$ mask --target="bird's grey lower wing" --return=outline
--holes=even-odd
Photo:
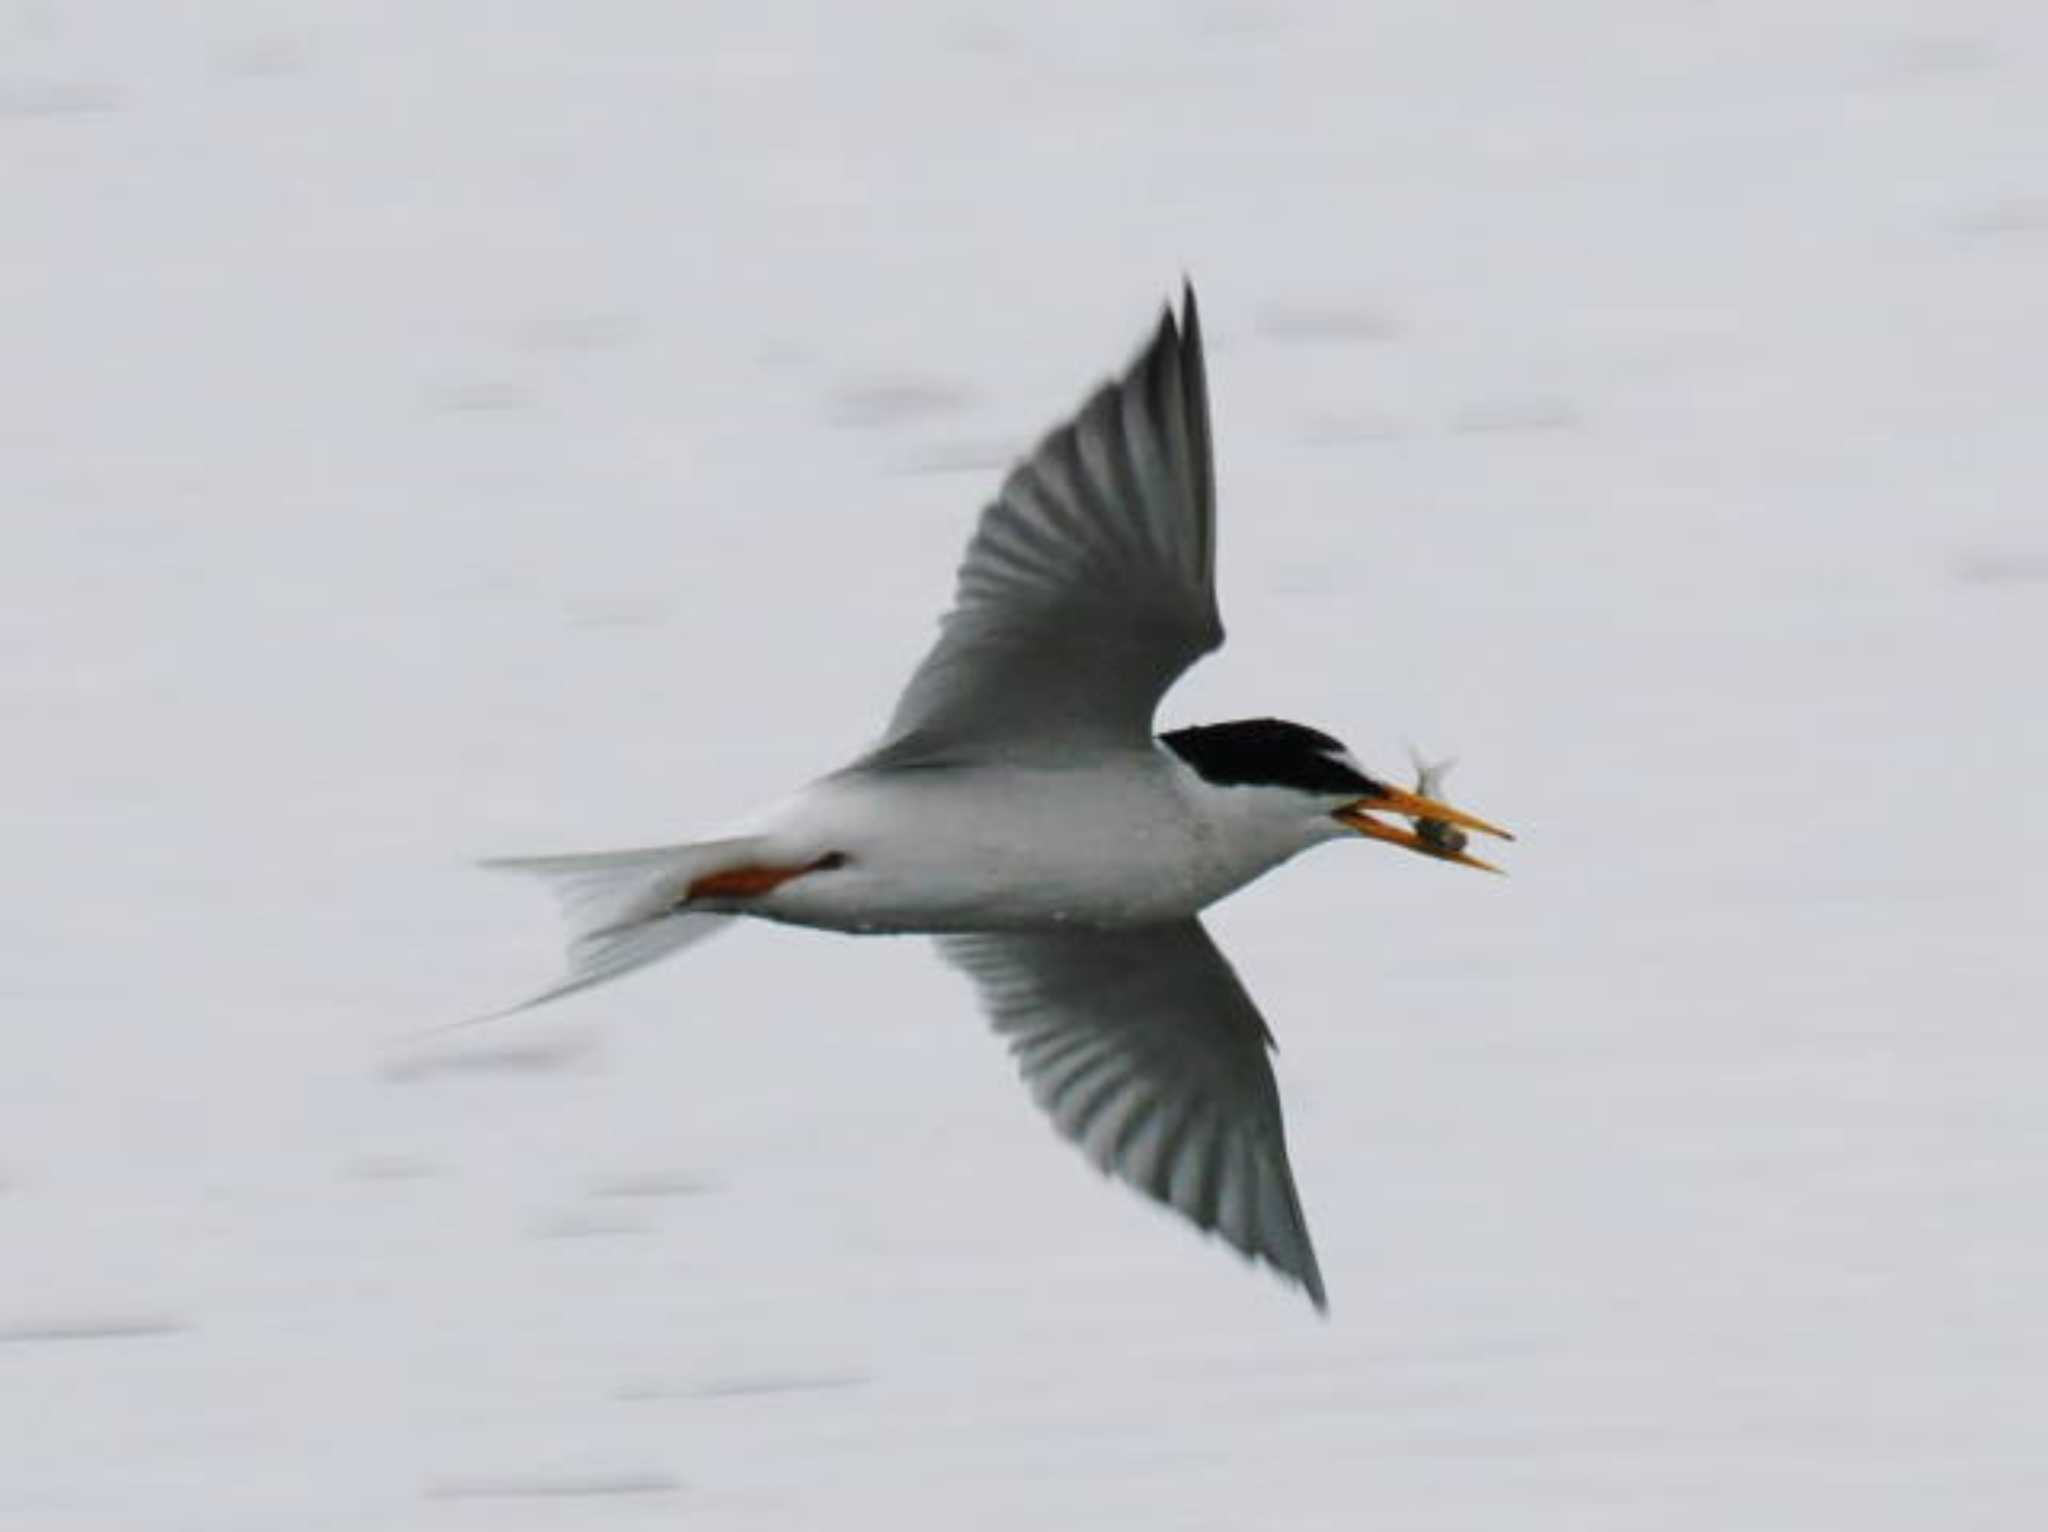
[[[960,567],[955,599],[937,643],[914,674],[871,761],[899,765],[958,759],[1070,758],[1083,750],[1140,748],[1150,740],[1152,715],[1167,686],[1224,638],[1214,592],[1214,483],[1206,384],[1198,316],[1191,288],[1178,323],[1169,309],[1151,341],[1121,377],[1105,385],[1011,472],[996,500],[985,509]]]
[[[1268,1059],[1271,1037],[1248,993],[1198,920],[1110,931],[994,932],[939,937],[942,952],[973,979],[998,1031],[1008,1039],[1034,1096],[1060,1129],[1098,1165],[1298,1282],[1319,1309],[1327,1306],[1320,1273],[1287,1158],[1280,1101]]]

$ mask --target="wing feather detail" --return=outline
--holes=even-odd
[[[1268,1058],[1270,1035],[1252,1000],[1198,920],[1127,929],[973,933],[938,937],[942,952],[973,980],[998,1032],[1009,1041],[1027,1085],[1061,1133],[1076,1143],[1095,1164],[1298,1283],[1319,1309],[1326,1306],[1324,1287],[1288,1162],[1279,1096]]]
[[[954,601],[936,644],[912,676],[870,765],[905,765],[972,760],[1072,759],[1089,753],[1147,748],[1158,701],[1175,679],[1224,639],[1214,588],[1214,489],[1206,381],[1198,316],[1191,288],[1178,316],[1166,311],[1153,338],[1121,377],[1098,388],[1072,419],[1051,432],[1009,475],[996,499],[985,508],[960,568]]]

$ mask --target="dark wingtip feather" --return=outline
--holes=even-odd
[[[1188,366],[1201,367],[1202,346],[1198,305],[1191,278],[1184,275],[1178,313],[1170,300],[1162,306],[1160,318],[1150,345],[1145,348],[1155,367],[1162,356],[1172,355],[1181,359],[1184,378]]]
[[[1300,1268],[1294,1275],[1319,1315],[1328,1318],[1329,1304],[1319,1262],[1299,1198],[1290,1178],[1283,1177],[1280,1184],[1284,1200],[1283,1223],[1299,1241]]]
[[[1205,579],[1213,585],[1215,556],[1214,512],[1216,495],[1205,354],[1198,305],[1191,279],[1183,276],[1181,331],[1181,381],[1185,414],[1192,439],[1193,457],[1199,479],[1195,488],[1204,530],[1203,565]]]
[[[1155,371],[1161,364],[1161,359],[1174,355],[1179,349],[1181,342],[1180,334],[1173,307],[1169,304],[1163,306],[1158,324],[1150,345],[1147,349],[1142,363]]]

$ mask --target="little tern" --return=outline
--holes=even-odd
[[[568,974],[529,1005],[603,982],[691,944],[743,916],[850,933],[927,933],[972,981],[1041,1108],[1098,1166],[1291,1279],[1322,1310],[1326,1293],[1288,1161],[1266,1022],[1197,916],[1206,907],[1315,844],[1357,836],[1474,867],[1452,825],[1510,839],[1503,830],[1449,805],[1371,775],[1335,737],[1266,717],[1153,733],[1153,714],[1169,685],[1224,640],[1215,591],[1215,493],[1203,344],[1191,285],[1132,362],[1014,468],[978,521],[939,638],[913,674],[878,745],[737,831],[709,841],[641,850],[499,861],[550,881],[571,929]]]

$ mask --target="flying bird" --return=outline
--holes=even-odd
[[[743,916],[850,933],[926,933],[970,979],[1041,1108],[1097,1165],[1297,1283],[1320,1310],[1326,1293],[1289,1164],[1265,1020],[1198,917],[1201,910],[1312,846],[1358,837],[1481,868],[1449,826],[1512,838],[1484,820],[1370,774],[1335,737],[1300,724],[1265,717],[1153,733],[1153,714],[1171,683],[1224,640],[1215,591],[1215,490],[1202,338],[1191,285],[1124,372],[1101,386],[1009,473],[968,543],[952,607],[874,747],[733,834],[655,849],[497,861],[549,880],[571,927],[568,974],[528,1005],[587,988],[688,946]]]

